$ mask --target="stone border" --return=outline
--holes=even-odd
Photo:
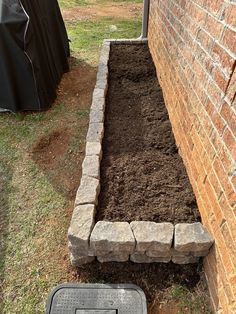
[[[121,222],[115,222],[99,221],[95,224],[96,207],[100,190],[100,164],[102,156],[102,143],[104,132],[104,123],[106,95],[108,87],[108,64],[110,53],[110,46],[116,44],[140,44],[147,43],[147,39],[133,39],[115,40],[105,40],[102,47],[95,88],[93,94],[88,132],[86,139],[86,148],[85,157],[82,166],[82,178],[76,195],[75,206],[68,234],[70,256],[72,265],[79,266],[91,262],[96,258],[101,262],[125,262],[130,260],[136,263],[143,263],[162,262],[167,263],[171,261],[178,264],[185,264],[198,262],[199,258],[207,255],[214,241],[212,237],[201,223],[194,223],[190,224],[184,223],[174,225],[170,223],[158,223],[145,221]]]

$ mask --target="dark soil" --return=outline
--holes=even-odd
[[[97,220],[122,221],[142,220],[160,222],[167,221],[172,223],[193,222],[200,220],[195,197],[184,165],[176,146],[167,110],[165,105],[161,88],[156,77],[156,71],[147,45],[112,45],[109,67],[109,88],[107,98],[105,124],[105,137],[103,143],[103,158],[101,168],[101,192],[99,200]]]
[[[73,281],[77,282],[79,278],[83,280],[83,282],[106,283],[130,283],[135,284],[142,288],[146,296],[149,309],[152,307],[154,302],[160,303],[161,298],[161,293],[167,288],[177,284],[186,286],[190,291],[196,287],[200,279],[199,265],[195,264],[183,265],[179,265],[171,263],[135,264],[131,262],[123,263],[106,263],[102,264],[97,262],[96,262],[77,269],[77,273],[74,273]],[[148,312],[155,314],[159,312],[149,310]]]

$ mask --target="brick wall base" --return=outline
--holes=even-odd
[[[163,89],[164,96],[178,147],[188,172],[197,200],[203,223],[215,239],[216,244],[204,262],[205,270],[208,281],[214,309],[220,313],[236,313],[236,162],[236,96],[236,3],[220,0],[213,1],[193,0],[150,0],[149,45],[156,68],[159,81]]]

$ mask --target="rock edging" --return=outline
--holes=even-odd
[[[88,131],[86,139],[86,148],[85,157],[82,166],[82,178],[76,195],[75,206],[68,234],[70,257],[72,265],[79,266],[91,262],[96,258],[101,262],[108,262],[112,261],[123,262],[130,260],[136,263],[143,263],[162,262],[167,263],[171,261],[178,264],[185,264],[198,262],[199,258],[207,255],[214,241],[212,237],[201,223],[195,223],[189,224],[185,223],[174,225],[170,223],[158,223],[145,221],[121,222],[115,222],[99,221],[95,224],[96,207],[100,190],[100,163],[102,156],[102,143],[104,132],[105,100],[108,86],[108,64],[111,44],[142,44],[148,41],[145,39],[127,39],[123,40],[105,40],[102,47],[100,60],[98,68],[96,85],[93,94],[93,98],[90,113],[90,119]]]

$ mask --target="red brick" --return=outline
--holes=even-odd
[[[232,275],[229,279],[229,281],[231,285],[234,295],[236,296],[236,274]]]
[[[236,248],[234,240],[231,235],[230,232],[227,222],[221,226],[221,232],[224,238],[224,240],[227,245],[228,250],[234,264],[235,270],[236,268]]]
[[[220,300],[219,306],[220,308],[221,313],[224,313],[229,314],[229,302],[226,295],[224,288],[223,288],[218,291],[218,292]]]
[[[228,103],[224,102],[221,109],[220,114],[224,119],[227,123],[230,130],[231,130],[232,134],[236,134],[236,114],[233,110],[232,107]]]
[[[213,307],[216,309],[218,305],[219,301],[218,290],[218,284],[216,280],[217,276],[217,270],[215,264],[216,263],[209,263],[209,255],[204,259],[204,270],[206,274],[208,285],[209,290],[212,300],[211,300],[213,303]],[[212,253],[211,253],[210,254],[214,254]]]
[[[235,58],[234,58],[228,54],[228,52],[217,43],[214,43],[212,50],[212,56],[214,60],[220,64],[227,75],[230,75],[232,72],[235,61]]]
[[[222,209],[224,213],[225,218],[227,222],[230,227],[233,237],[234,239],[236,236],[236,230],[235,226],[236,222],[236,218],[234,214],[232,209],[233,209],[229,203],[229,199],[226,198],[225,194],[222,194],[221,198],[220,199],[219,204]],[[234,195],[234,200],[235,198],[235,193]]]
[[[211,35],[215,39],[219,39],[224,26],[223,27],[223,23],[217,19],[213,17],[209,14],[208,14],[206,18],[206,21],[204,27]]]
[[[221,162],[226,173],[229,175],[230,171],[231,173],[233,169],[233,161],[231,156],[231,152],[223,145],[222,145],[221,150],[218,152],[218,156]]]
[[[228,4],[224,12],[224,19],[226,23],[234,27],[236,27],[236,5],[230,4]]]
[[[234,280],[232,276],[235,275],[236,265],[235,247],[231,243],[236,237],[236,204],[235,195],[236,174],[233,167],[236,156],[236,121],[235,117],[236,99],[234,94],[236,89],[234,74],[235,62],[234,42],[231,40],[233,31],[232,26],[228,27],[225,23],[232,23],[233,16],[231,12],[229,1],[219,0],[188,0],[166,0],[151,1],[151,8],[149,34],[149,43],[166,103],[178,147],[184,162],[195,193],[202,220],[217,242],[205,260],[205,268],[209,279],[209,285],[215,305],[220,303],[226,312],[233,313],[232,296]],[[223,7],[226,9],[223,16]],[[222,24],[226,25],[224,30]]]
[[[205,22],[207,14],[206,12],[197,6],[194,2],[190,1],[189,0],[188,7],[188,11],[191,16],[198,24],[198,25],[202,26]]]
[[[235,190],[236,190],[236,174],[232,176],[231,181],[232,184]]]
[[[209,82],[209,83],[207,87],[207,91],[215,106],[220,107],[223,102],[224,94],[217,85],[216,86],[213,82]]]
[[[219,67],[215,67],[213,71],[213,78],[220,89],[225,93],[227,89],[229,83],[229,79]]]
[[[219,15],[220,12],[222,8],[224,1],[222,0],[213,0],[215,1],[210,0],[206,0],[205,6],[207,7],[209,12],[213,13],[215,15]]]
[[[233,267],[232,259],[230,255],[226,244],[222,235],[220,231],[220,226],[216,224],[214,220],[213,219],[212,224],[214,232],[214,236],[216,244],[216,246],[219,251],[220,258],[222,259],[222,263],[224,267],[224,268],[228,274],[232,274],[234,270],[234,265]]]
[[[222,44],[228,48],[231,52],[235,54],[236,52],[236,39],[235,41],[236,32],[228,28],[225,28],[223,35],[222,42]]]
[[[218,132],[214,129],[213,129],[211,134],[210,136],[210,140],[215,150],[217,155],[218,155],[219,150],[220,151],[223,144],[222,139],[220,136],[219,132]]]
[[[212,169],[210,173],[208,174],[209,180],[212,186],[213,187],[216,194],[217,198],[219,198],[223,191],[223,190],[219,181],[219,179],[216,174],[214,170]]]
[[[209,34],[202,29],[198,29],[200,30],[198,31],[196,39],[206,51],[210,52],[213,45],[214,41],[212,37],[208,35]]]
[[[227,90],[226,95],[230,102],[232,102],[236,95],[236,67],[235,67],[234,71],[231,77]],[[235,43],[236,41],[236,32],[235,34]],[[234,64],[236,65],[236,63]]]
[[[236,139],[235,137],[229,128],[227,127],[224,132],[223,135],[223,139],[226,146],[229,150],[230,152],[231,150],[232,158],[232,159],[236,160]]]
[[[220,114],[216,111],[211,115],[211,117],[213,124],[218,132],[220,136],[223,133],[226,123],[222,118]],[[217,150],[219,151],[219,146]]]
[[[222,164],[220,160],[217,155],[213,164],[213,167],[216,173],[216,174],[220,181],[220,183],[226,196],[229,201],[235,196],[236,198],[236,195],[233,189],[233,187],[230,181],[228,176],[225,172]]]

